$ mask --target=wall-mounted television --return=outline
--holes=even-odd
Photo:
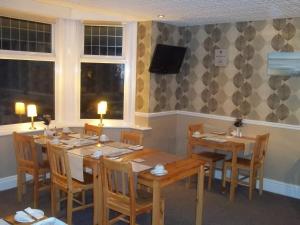
[[[153,54],[151,63],[149,68],[149,72],[159,74],[174,74],[179,73],[186,50],[186,48],[184,47],[165,45],[161,44],[157,44]]]

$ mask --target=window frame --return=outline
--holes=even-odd
[[[7,16],[5,17],[7,17],[15,19],[25,20],[35,22],[46,23],[50,25],[51,25],[51,53],[38,52],[22,51],[10,50],[6,50],[0,49],[0,59],[16,60],[35,61],[43,61],[54,62],[54,71],[56,71],[56,67],[55,46],[55,23],[53,22],[46,21],[44,22],[40,20],[28,19],[20,18],[12,16],[11,17]],[[24,131],[24,130],[28,131],[29,126],[30,122],[26,122],[28,123],[15,123],[3,125],[0,125],[0,134],[15,131]],[[54,114],[56,114],[57,107],[56,102],[56,72],[54,72]],[[41,129],[43,122],[38,121],[36,124],[37,130]]]
[[[80,52],[81,50],[80,59],[80,75],[81,73],[81,63],[106,63],[110,64],[114,63],[119,64],[124,64],[125,68],[124,75],[124,86],[123,109],[123,119],[106,119],[104,114],[104,124],[110,126],[126,126],[134,124],[135,100],[135,67],[134,70],[130,64],[131,58],[130,51],[136,51],[136,46],[132,46],[129,43],[130,38],[128,24],[126,23],[119,24],[117,25],[113,23],[111,25],[108,23],[94,22],[96,23],[84,23],[83,21],[81,31],[81,37],[80,46],[81,44]],[[84,25],[91,26],[123,26],[122,41],[122,56],[86,55],[84,53]],[[79,110],[79,119],[81,123],[89,123],[98,124],[98,118],[92,119],[80,119],[80,108]],[[81,100],[80,91],[78,99]],[[81,90],[81,83],[78,84]],[[95,108],[96,111],[96,105]]]
[[[83,23],[82,29],[81,52],[81,57],[95,59],[99,58],[115,60],[113,59],[125,59],[126,54],[125,50],[127,49],[125,47],[124,49],[126,39],[124,34],[125,34],[126,29],[126,25],[125,23],[121,24],[117,24],[99,23]],[[85,37],[84,28],[86,26],[106,26],[117,27],[121,27],[123,28],[122,35],[122,55],[120,56],[102,55],[96,55],[88,54],[84,54],[84,35]]]

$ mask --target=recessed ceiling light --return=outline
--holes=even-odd
[[[161,14],[157,16],[157,17],[161,19],[166,17],[164,16],[166,15]]]

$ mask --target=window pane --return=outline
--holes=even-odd
[[[81,119],[95,119],[100,117],[97,114],[97,104],[102,100],[106,100],[108,103],[108,109],[107,113],[103,118],[112,119],[123,119],[123,110],[124,88],[124,73],[125,65],[123,64],[92,63],[81,63]]]
[[[19,116],[15,114],[14,108],[15,102],[19,101],[28,104],[37,104],[38,116],[42,116],[44,114],[50,114],[54,120],[54,62],[29,61],[25,60],[14,60],[0,59],[0,106],[1,104],[0,113],[0,125],[24,122],[28,122],[31,120],[25,115]],[[34,119],[39,120],[39,117]]]
[[[122,56],[122,50],[118,49],[116,49],[116,47],[121,48],[123,47],[122,38],[123,31],[123,27],[109,26],[84,26],[84,54],[89,55],[99,55],[118,56]],[[89,48],[91,44],[92,45],[90,50]],[[100,52],[99,49],[99,44],[100,46]]]
[[[0,16],[0,29],[1,33],[0,38],[0,49],[10,50],[25,51],[36,52],[40,52],[51,53],[51,24],[47,24],[29,21],[23,20],[14,19]],[[22,40],[22,43],[16,47],[16,43],[20,43]],[[39,42],[39,46],[37,46],[37,42]]]

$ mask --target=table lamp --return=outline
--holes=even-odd
[[[28,104],[30,105],[27,105],[27,116],[30,117],[31,117],[31,127],[28,129],[36,129],[36,127],[34,127],[34,117],[38,116],[37,115],[37,110],[36,105],[32,104]]]
[[[22,102],[16,102],[15,105],[15,114],[20,115],[24,115],[25,113],[25,104]]]
[[[100,114],[100,121],[99,126],[104,126],[103,121],[103,115],[106,114],[107,108],[107,101],[100,101],[98,104],[98,114]]]

